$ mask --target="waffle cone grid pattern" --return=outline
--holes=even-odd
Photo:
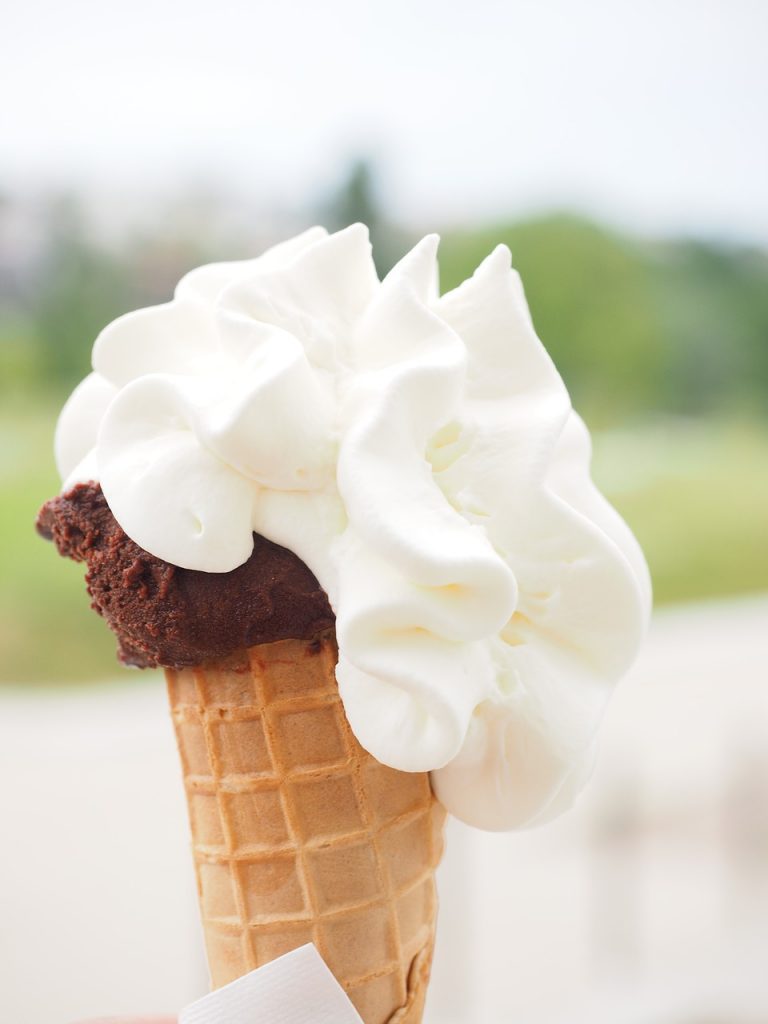
[[[333,634],[312,642],[288,640],[244,650],[215,666],[166,672],[189,809],[199,895],[212,981],[216,988],[308,942],[313,942],[367,1024],[419,1024],[433,949],[436,908],[434,872],[442,852],[444,812],[434,798],[427,773],[402,773],[381,765],[360,747],[349,728],[334,679],[337,651]]]

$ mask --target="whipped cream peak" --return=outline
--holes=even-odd
[[[599,721],[612,686],[633,660],[648,620],[651,586],[637,541],[589,480],[590,438],[535,331],[508,248],[499,245],[460,288],[439,295],[436,234],[425,237],[379,282],[366,227],[357,224],[333,235],[316,227],[254,259],[201,267],[182,278],[171,302],[121,317],[102,331],[93,348],[93,373],[76,389],[61,414],[54,447],[64,486],[97,479],[115,517],[130,538],[153,555],[184,568],[225,574],[249,559],[255,532],[294,551],[317,576],[336,614],[339,647],[338,680],[349,722],[360,742],[381,762],[405,771],[432,771],[435,790],[450,812],[479,827],[502,830],[544,820],[570,804],[589,773]]]

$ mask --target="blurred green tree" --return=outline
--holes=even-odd
[[[500,241],[508,244],[522,278],[536,328],[569,387],[576,406],[585,413],[594,427],[605,426],[660,412],[704,415],[716,412],[768,412],[768,256],[764,253],[696,241],[654,243],[637,241],[578,217],[560,214],[500,227],[445,233],[440,253],[443,290],[456,286]]]
[[[655,283],[655,298],[663,325],[668,352],[667,371],[660,390],[661,403],[666,408],[675,408],[688,414],[701,415],[716,411],[768,413],[768,255],[759,251],[691,240],[680,242],[673,241],[656,247],[652,254]]]
[[[375,192],[375,178],[372,164],[368,160],[360,158],[353,162],[339,186],[328,202],[327,208],[329,220],[328,227],[333,230],[337,230],[350,224],[360,222],[366,224],[373,233],[377,230],[380,218],[380,208]]]
[[[92,343],[101,329],[115,317],[131,308],[132,291],[130,274],[118,256],[98,246],[90,240],[81,206],[73,196],[59,197],[51,206],[47,220],[48,246],[38,270],[33,306],[30,311],[34,337],[41,357],[40,364],[45,383],[66,392],[88,372]]]
[[[358,222],[368,226],[373,247],[373,255],[377,270],[382,277],[387,272],[400,256],[409,236],[399,232],[385,214],[379,196],[379,186],[374,164],[369,159],[361,157],[353,161],[337,186],[319,206],[319,220],[330,230],[339,230]]]

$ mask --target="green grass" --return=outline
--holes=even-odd
[[[650,561],[657,604],[768,590],[768,426],[735,422],[667,422],[596,436],[594,478],[634,529]],[[56,411],[43,403],[4,408],[0,412],[0,680],[53,682],[110,678],[118,674],[114,640],[102,620],[91,611],[83,582],[83,567],[60,559],[54,548],[37,537],[33,526],[37,509],[60,486],[50,450]]]
[[[4,405],[0,414],[0,679],[14,682],[79,680],[112,676],[118,673],[113,637],[101,619],[91,609],[83,581],[84,567],[60,558],[52,544],[40,540],[33,527],[39,506],[59,490],[60,482],[53,463],[52,439],[57,410],[34,404],[24,407]]]
[[[741,422],[670,422],[640,429],[596,437],[593,477],[635,531],[651,567],[656,604],[709,598],[768,590],[768,426]]]

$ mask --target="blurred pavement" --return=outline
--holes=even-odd
[[[768,986],[765,975],[768,940],[768,597],[666,609],[657,613],[641,658],[614,695],[605,720],[595,776],[574,811],[542,829],[504,835],[483,834],[452,823],[441,885],[441,918],[429,1024],[754,1024],[768,1020]]]
[[[540,831],[490,836],[450,824],[447,856],[441,870],[441,915],[437,956],[426,1024],[695,1024],[743,1024],[768,1017],[764,967],[768,935],[768,597],[670,609],[657,614],[642,658],[615,696],[608,712],[596,777],[574,813]],[[206,982],[180,778],[162,682],[153,676],[131,677],[116,685],[78,689],[0,688],[0,815],[6,832],[0,855],[0,1020],[23,1024],[59,1024],[103,1013],[171,1012],[203,993]]]

